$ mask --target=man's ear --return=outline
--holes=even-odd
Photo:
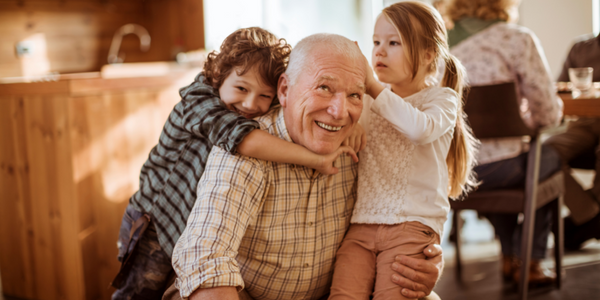
[[[287,105],[287,96],[289,89],[289,77],[284,72],[280,77],[278,82],[277,93],[278,98],[280,103],[282,107],[286,107]]]

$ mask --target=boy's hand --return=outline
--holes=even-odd
[[[351,147],[347,146],[340,146],[337,150],[330,154],[324,155],[319,155],[320,160],[315,167],[315,169],[325,175],[330,175],[337,174],[340,170],[334,166],[334,163],[341,154],[345,153],[350,156],[351,156],[354,161],[358,163],[358,158],[355,151]]]
[[[350,135],[342,144],[342,145],[351,147],[356,152],[362,151],[366,146],[367,141],[366,134],[366,133],[363,127],[358,123],[354,126],[353,132]]]

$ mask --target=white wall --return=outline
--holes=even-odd
[[[575,38],[581,35],[592,33],[593,31],[592,5],[595,0],[522,0],[520,8],[520,24],[530,29],[537,35],[541,42],[548,60],[550,68],[554,78],[557,78],[561,70],[563,62]]]

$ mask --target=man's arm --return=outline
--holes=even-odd
[[[216,287],[214,288],[198,289],[190,295],[189,300],[238,300],[239,298],[237,290],[235,287]]]
[[[198,197],[189,217],[186,229],[178,241],[173,252],[172,265],[177,274],[176,286],[179,290],[182,298],[186,298],[199,289],[208,289],[197,293],[205,293],[218,295],[229,289],[214,289],[218,287],[230,287],[234,290],[243,288],[244,284],[240,271],[239,265],[236,259],[239,247],[244,236],[248,225],[257,214],[262,204],[262,199],[265,189],[265,180],[263,170],[258,161],[245,157],[232,155],[220,148],[214,147],[209,157],[205,171],[198,185]]]
[[[396,261],[392,265],[392,269],[399,273],[392,276],[392,281],[402,287],[402,294],[408,298],[423,298],[431,293],[441,274],[444,264],[441,245],[434,244],[425,248],[423,252],[428,259],[420,259],[403,256],[397,256]]]

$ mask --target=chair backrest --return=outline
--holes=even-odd
[[[511,82],[501,84],[471,87],[465,91],[465,97],[466,101],[464,109],[471,127],[475,136],[480,139],[485,138],[493,138],[523,136],[527,135],[531,136],[535,134],[535,131],[526,126],[521,117],[516,91],[515,84]]]

